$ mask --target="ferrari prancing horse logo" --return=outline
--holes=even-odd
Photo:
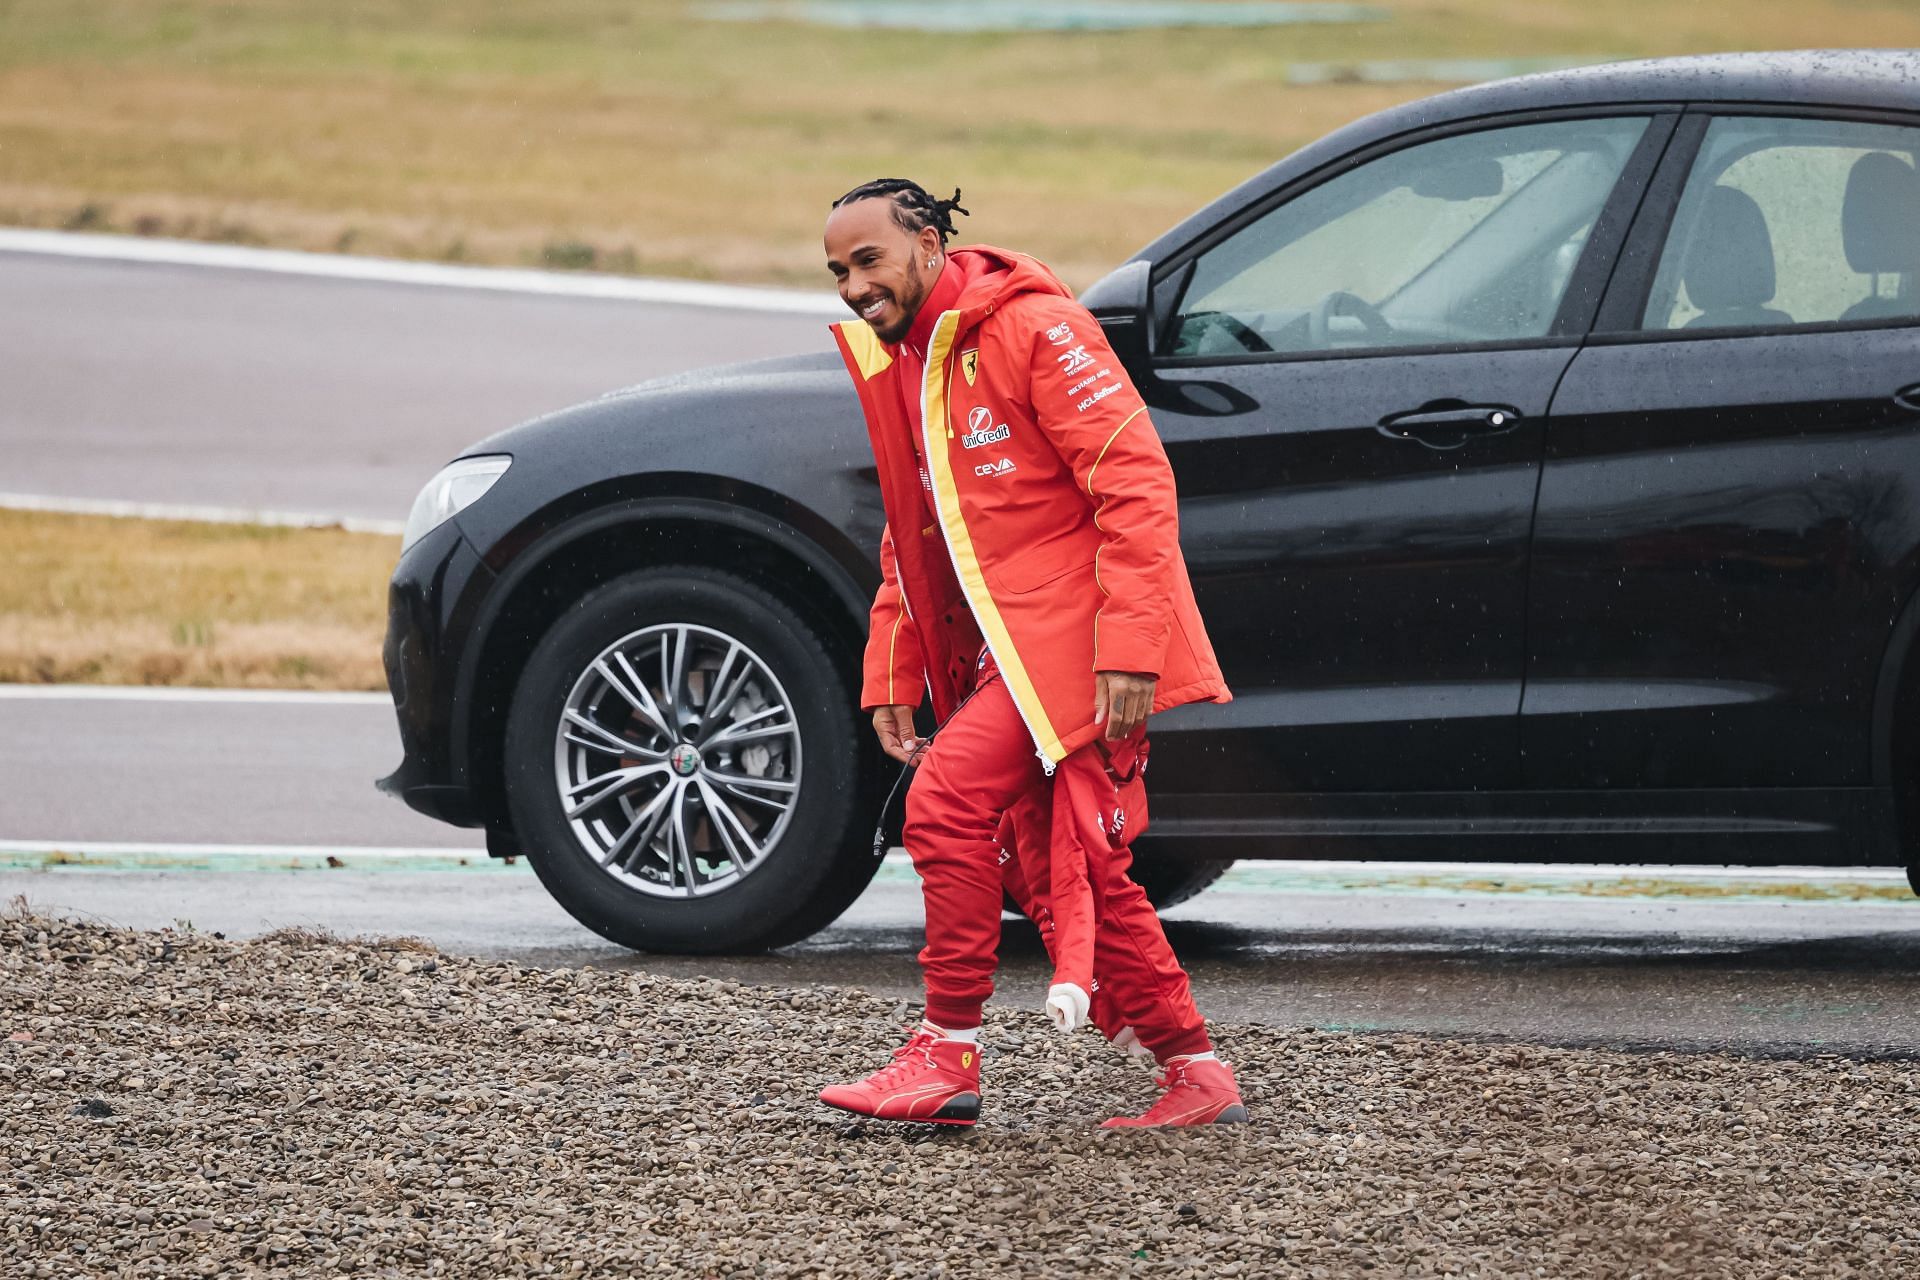
[[[978,363],[978,348],[961,352],[961,368],[967,384],[971,386],[975,385]]]

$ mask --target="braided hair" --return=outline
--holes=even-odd
[[[836,209],[854,202],[875,198],[887,198],[891,203],[896,224],[911,235],[931,226],[939,232],[943,244],[956,233],[952,219],[954,213],[971,216],[959,203],[961,192],[957,187],[951,199],[937,200],[918,184],[908,179],[888,178],[870,181],[854,188],[834,201],[830,207]]]

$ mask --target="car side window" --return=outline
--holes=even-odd
[[[1265,214],[1199,255],[1173,321],[1168,355],[1192,357],[1522,340],[1548,335],[1588,234],[1649,120],[1643,116],[1558,121],[1483,130],[1405,147],[1327,180]]]
[[[1721,117],[1710,122],[1676,208],[1641,325],[1644,330],[1764,328],[1831,322],[1920,319],[1920,164],[1920,128],[1861,122],[1772,117]]]

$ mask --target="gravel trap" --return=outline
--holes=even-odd
[[[915,1011],[855,990],[765,988],[587,969],[543,970],[450,957],[409,940],[348,941],[288,930],[243,944],[187,931],[132,932],[12,911],[0,921],[0,1275],[187,1275],[1223,1277],[1398,1275],[1784,1277],[1910,1276],[1920,1272],[1920,1065],[1626,1053],[1217,1026],[1221,1050],[1237,1067],[1254,1123],[1198,1132],[1097,1132],[1098,1119],[1148,1103],[1152,1081],[1090,1034],[1059,1038],[1034,1014],[988,1013],[986,1107],[976,1130],[940,1131],[854,1120],[815,1103],[819,1085],[881,1064]]]

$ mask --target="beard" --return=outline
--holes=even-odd
[[[910,273],[905,282],[904,291],[893,298],[900,314],[895,320],[884,328],[877,325],[873,326],[877,337],[884,343],[897,344],[905,339],[926,300],[931,287],[915,273]]]

